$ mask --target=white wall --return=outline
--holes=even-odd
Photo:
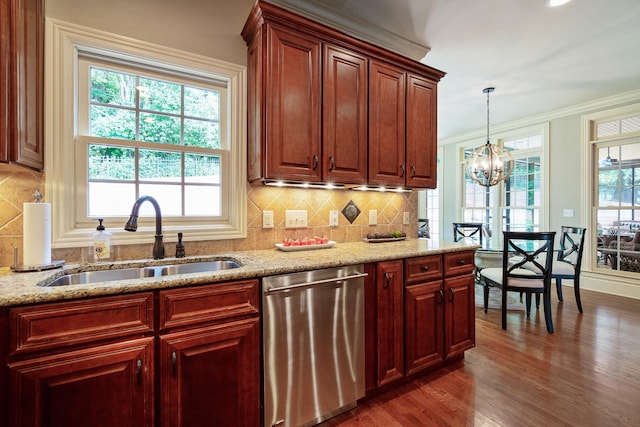
[[[137,39],[246,66],[246,46],[240,34],[255,0],[118,0],[45,0],[45,15],[48,17]]]

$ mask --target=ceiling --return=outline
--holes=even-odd
[[[640,0],[575,0],[556,8],[548,8],[544,0],[279,0],[302,9],[329,10],[340,19],[367,26],[375,37],[376,27],[387,31],[428,51],[422,62],[447,73],[439,85],[438,116],[439,140],[486,129],[486,96],[481,89],[490,86],[495,87],[490,103],[491,124],[497,124],[541,114],[627,92],[640,90]]]

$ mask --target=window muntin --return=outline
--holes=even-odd
[[[80,61],[81,80],[87,79],[89,102],[83,102],[84,93],[80,90],[79,107],[87,114],[80,114],[79,129],[86,131],[77,135],[78,149],[86,158],[87,208],[83,215],[89,218],[93,217],[126,216],[135,199],[143,195],[150,195],[158,200],[164,218],[206,217],[221,218],[225,215],[223,167],[228,156],[227,143],[221,137],[221,105],[225,95],[225,88],[215,84],[162,75],[156,71],[152,73],[86,58]],[[140,216],[155,216],[152,206],[141,205]]]

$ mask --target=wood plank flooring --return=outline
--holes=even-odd
[[[564,287],[564,302],[558,302],[555,291],[552,298],[554,335],[546,332],[542,308],[528,320],[523,311],[509,311],[506,332],[500,328],[500,309],[490,309],[487,314],[478,306],[476,312],[476,347],[466,352],[464,361],[457,365],[420,378],[399,388],[365,401],[353,410],[323,423],[321,427],[336,426],[528,426],[640,426],[640,300],[619,297],[585,290],[581,291],[584,314],[578,312],[573,295],[573,288]]]

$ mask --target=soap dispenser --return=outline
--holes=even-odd
[[[111,233],[105,231],[105,227],[103,225],[103,219],[98,219],[99,224],[96,229],[96,231],[91,234],[89,248],[89,261],[101,261],[110,259],[111,255]]]

